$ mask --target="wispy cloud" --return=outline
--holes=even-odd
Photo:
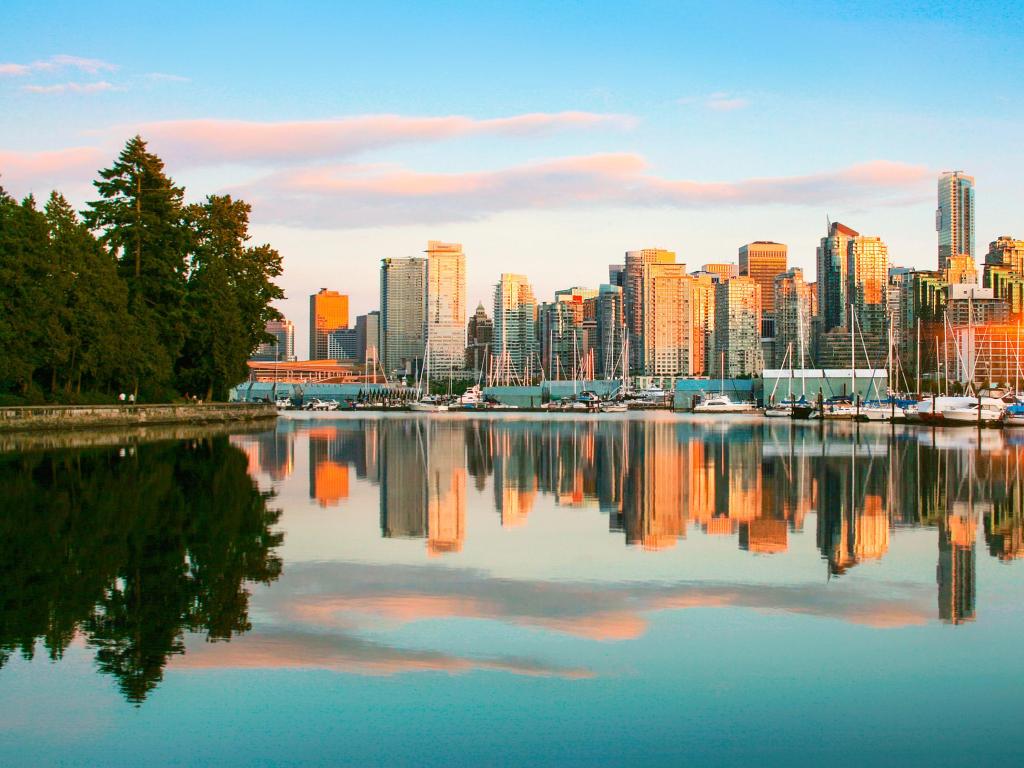
[[[0,75],[15,76],[23,76],[38,72],[48,72],[66,69],[71,69],[93,75],[117,70],[118,66],[104,60],[61,54],[57,54],[45,59],[37,60],[26,64],[16,63],[0,63]]]
[[[53,185],[59,182],[77,182],[86,181],[109,158],[97,148],[89,147],[79,147],[55,151],[41,152],[22,152],[0,151],[0,183],[22,188],[31,188],[41,184]]]
[[[657,207],[698,208],[757,205],[818,205],[867,202],[874,204],[914,202],[927,196],[931,172],[924,166],[878,160],[818,174],[745,179],[734,181],[704,181],[666,178],[652,173],[642,155],[624,153],[568,157],[492,171],[448,174],[425,173],[394,166],[350,164],[278,171],[234,191],[252,201],[262,218],[280,223],[321,227],[352,227],[455,222],[481,219],[504,211],[609,207]]]
[[[84,83],[69,82],[45,85],[26,85],[22,87],[23,91],[36,94],[52,94],[75,93],[87,94],[118,90],[123,90],[106,81]]]
[[[135,127],[152,142],[155,148],[186,164],[291,162],[344,157],[384,147],[421,142],[433,142],[468,136],[491,135],[529,137],[569,131],[601,128],[626,129],[636,122],[630,116],[569,111],[556,113],[531,113],[491,119],[480,119],[464,116],[423,117],[392,115],[369,115],[323,120],[279,122],[259,122],[209,119],[156,122]]]

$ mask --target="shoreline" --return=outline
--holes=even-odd
[[[0,408],[0,434],[36,431],[53,431],[134,427],[152,425],[239,423],[277,419],[277,410],[272,403],[211,403],[207,404],[153,404],[131,405],[65,406],[16,406]]]

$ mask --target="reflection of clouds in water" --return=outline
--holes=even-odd
[[[455,656],[445,652],[399,647],[385,635],[417,621],[474,619],[549,631],[589,641],[616,642],[635,640],[646,634],[650,613],[705,607],[733,608],[814,616],[879,628],[926,624],[934,612],[932,591],[924,585],[897,583],[860,587],[848,584],[790,586],[650,583],[604,585],[491,578],[481,571],[414,566],[314,563],[293,566],[272,589],[260,591],[257,598],[263,620],[251,635],[228,644],[194,644],[176,666],[212,668],[306,666],[375,675],[427,670],[458,672],[474,669],[490,669],[530,675],[585,676],[593,673],[570,663],[563,665],[510,655]],[[366,638],[363,632],[382,636],[381,640]]]

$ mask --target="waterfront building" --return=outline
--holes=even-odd
[[[330,359],[328,338],[331,332],[348,327],[348,296],[322,287],[319,292],[310,296],[309,356],[309,360],[319,360]]]
[[[975,203],[974,178],[959,171],[943,172],[938,179],[938,207],[936,211],[936,228],[938,235],[938,270],[946,272],[949,283],[977,283],[975,260]]]
[[[589,353],[596,331],[594,321],[595,303],[591,300],[596,299],[598,292],[589,288],[574,287],[555,292],[555,301],[540,305],[538,314],[539,318],[540,350],[547,378],[554,379],[577,378],[585,374],[592,378],[593,374]]]
[[[691,275],[690,288],[690,312],[692,329],[691,344],[691,376],[705,375],[713,369],[715,316],[716,310],[716,286],[723,280],[717,273],[702,271]]]
[[[963,326],[952,329],[950,342],[952,347],[949,357],[953,378],[963,384],[972,383],[983,388],[992,385],[1017,388],[1024,383],[1024,362],[1021,358],[1020,351],[1024,336],[1020,323],[1005,323],[993,322],[983,326]]]
[[[644,375],[657,376],[693,375],[693,354],[699,355],[701,361],[697,368],[703,369],[703,356],[702,331],[697,329],[697,336],[701,338],[701,343],[694,345],[695,332],[691,312],[691,284],[694,280],[687,274],[685,264],[654,262],[645,265],[642,272],[641,315],[641,344],[640,369]]]
[[[650,264],[675,264],[676,254],[671,251],[653,248],[626,252],[625,258],[624,291],[623,304],[630,349],[630,367],[639,370],[643,366],[642,312],[643,280],[644,268]]]
[[[888,272],[887,295],[887,314],[892,340],[902,368],[906,370],[912,365],[916,349],[916,332],[913,307],[913,280],[914,270],[906,267],[890,267]]]
[[[464,365],[466,341],[466,308],[465,304],[466,284],[465,257],[460,244],[429,241],[427,246],[425,342],[429,352],[431,370],[439,374],[443,371],[459,369]]]
[[[1024,274],[1016,272],[1010,267],[1004,266],[986,265],[984,276],[984,287],[991,289],[995,297],[1007,303],[1009,314],[1014,317],[1021,317],[1024,312]]]
[[[385,370],[389,373],[416,375],[422,362],[424,349],[426,282],[427,260],[419,257],[404,258],[384,258],[381,263],[380,284],[380,333],[381,357]]]
[[[499,381],[524,380],[539,372],[538,364],[539,358],[536,334],[537,304],[532,288],[524,275],[504,272],[495,288],[494,297],[494,350],[492,354],[497,360],[495,375]]]
[[[979,286],[975,284],[950,284],[947,288],[945,314],[949,327],[954,328],[965,326],[984,326],[991,323],[1006,323],[1009,319],[1009,305],[1006,301],[995,296],[993,289]]]
[[[333,331],[328,335],[328,359],[337,360],[349,360],[353,361],[358,360],[358,340],[356,328],[347,328]]]
[[[357,340],[356,359],[360,362],[364,363],[371,359],[376,359],[379,354],[380,340],[380,312],[375,310],[356,317],[356,336]]]
[[[776,276],[773,282],[773,302],[775,310],[775,327],[776,335],[774,367],[779,368],[784,366],[803,369],[810,362],[810,325],[812,314],[812,290],[809,284],[804,281],[803,270],[794,266],[784,273]],[[790,360],[786,363],[787,349],[790,353]]]
[[[274,337],[273,341],[262,342],[256,349],[250,357],[251,360],[265,362],[292,361],[296,359],[294,348],[294,325],[289,319],[267,321],[264,331]]]
[[[761,308],[760,285],[749,276],[740,276],[716,285],[715,312],[715,328],[714,333],[716,346],[715,365],[708,373],[713,376],[736,377],[753,376],[763,369],[760,344]]]
[[[481,301],[467,324],[467,344],[465,354],[465,370],[476,371],[484,370],[493,342],[494,325],[493,321],[487,314]]]
[[[737,264],[731,263],[709,263],[703,265],[699,271],[703,273],[710,273],[718,276],[720,278],[716,282],[727,280],[736,277],[740,275],[740,268]]]

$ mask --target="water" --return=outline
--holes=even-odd
[[[1024,584],[1024,432],[958,431],[633,414],[593,416],[290,417],[263,434],[191,429],[0,438],[0,765],[378,765],[818,764],[824,761],[943,765],[1018,760]]]

